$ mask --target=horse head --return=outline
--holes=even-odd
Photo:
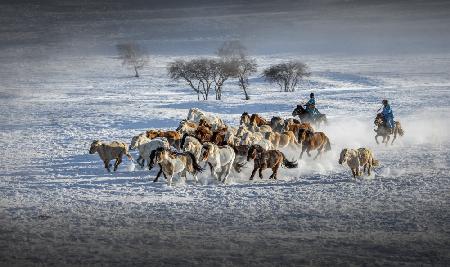
[[[380,113],[378,113],[374,121],[374,123],[376,126],[380,126],[383,125],[384,121],[383,115]]]
[[[94,140],[91,144],[89,151],[89,154],[93,154],[96,153],[98,146],[102,143],[98,140]]]
[[[340,154],[339,163],[340,164],[342,165],[343,164],[347,161],[349,156],[348,153],[348,148],[347,150],[346,148],[342,150]]]

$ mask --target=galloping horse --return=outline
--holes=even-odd
[[[302,157],[304,152],[306,151],[309,157],[310,155],[310,151],[315,150],[319,151],[318,152],[314,159],[317,159],[319,155],[321,155],[322,151],[330,151],[331,147],[330,142],[327,136],[322,132],[313,132],[309,130],[304,130],[299,132],[298,142],[302,143],[302,151],[300,155],[300,160]]]
[[[207,142],[203,144],[202,153],[202,161],[206,161],[210,166],[213,177],[222,182],[225,183],[229,175],[236,156],[233,148],[227,145],[218,147],[215,143]]]
[[[307,122],[318,125],[319,127],[322,122],[326,124],[327,123],[327,119],[325,114],[318,114],[313,117],[311,117],[311,116],[305,108],[301,105],[297,105],[297,107],[293,110],[292,115],[293,117],[297,116],[300,118],[301,122]]]
[[[272,175],[268,178],[277,180],[277,173],[281,164],[288,168],[296,168],[298,165],[296,161],[292,162],[286,159],[283,153],[277,150],[264,150],[261,146],[257,145],[252,145],[248,150],[247,161],[254,160],[254,168],[250,177],[252,181],[256,173],[259,169],[259,178],[263,179],[262,171],[267,168],[272,168]]]
[[[379,144],[378,139],[377,141],[378,136],[382,136],[383,138],[382,143],[386,143],[386,147],[387,146],[390,139],[390,135],[394,135],[391,145],[392,145],[398,134],[403,137],[404,133],[404,132],[401,126],[400,122],[396,121],[394,122],[394,126],[393,131],[386,126],[382,113],[378,113],[374,121],[375,126],[378,128],[374,131],[377,133],[375,137],[377,144]]]
[[[155,155],[156,163],[160,164],[162,168],[163,173],[167,178],[167,182],[169,186],[171,186],[173,177],[175,174],[179,174],[180,177],[184,177],[186,180],[186,173],[188,172],[193,176],[195,181],[198,182],[197,173],[204,170],[199,166],[195,157],[191,152],[176,153],[169,150],[165,148],[161,147],[161,148],[156,149]],[[156,182],[158,177],[153,181]]]

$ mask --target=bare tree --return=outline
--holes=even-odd
[[[238,78],[238,83],[245,95],[245,99],[249,100],[250,98],[247,91],[249,84],[248,77],[253,74],[257,71],[257,65],[254,59],[249,59],[247,56],[247,49],[239,40],[225,41],[217,51],[216,54],[224,61],[228,63],[231,66],[235,68],[232,73],[234,78]]]
[[[264,70],[263,75],[266,80],[272,83],[275,83],[279,85],[281,91],[290,92],[296,91],[294,90],[300,80],[310,75],[307,65],[301,62],[297,61],[289,61],[291,62],[282,63],[271,66]]]
[[[249,100],[250,98],[248,94],[247,89],[249,85],[248,77],[252,74],[256,73],[257,69],[257,65],[255,61],[256,60],[251,59],[243,58],[238,61],[237,68],[236,77],[238,78],[238,82],[245,95],[245,100]]]
[[[194,59],[189,61],[180,60],[170,63],[168,67],[168,73],[171,79],[176,80],[182,79],[186,81],[189,86],[197,93],[198,100],[200,100],[200,95],[202,95],[203,100],[207,100],[214,81],[214,77],[212,73],[212,68],[213,62],[209,59]]]
[[[118,51],[119,57],[122,61],[122,65],[134,69],[135,73],[135,77],[139,77],[139,72],[137,71],[141,69],[147,64],[148,60],[148,59],[142,47],[135,43],[129,42],[131,43],[125,43],[119,44],[116,46]]]
[[[233,60],[228,61],[220,60],[211,60],[211,65],[210,65],[213,78],[215,85],[215,92],[216,100],[221,100],[222,98],[222,88],[225,81],[232,77],[236,77],[238,69],[238,61]]]

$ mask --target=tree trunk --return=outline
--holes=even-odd
[[[246,90],[246,85],[245,85],[246,83],[242,77],[240,78],[239,79],[239,83],[241,88],[242,88],[245,95],[245,100],[250,100],[250,98]]]
[[[245,100],[250,100],[250,98],[247,92],[245,87],[243,87],[243,89],[245,96]]]

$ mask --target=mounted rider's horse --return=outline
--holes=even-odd
[[[394,123],[394,128],[392,129],[386,126],[386,123],[384,118],[382,114],[378,113],[374,121],[375,126],[377,126],[377,129],[375,129],[376,134],[375,139],[378,145],[379,143],[377,139],[379,135],[383,137],[382,143],[386,143],[386,147],[387,146],[390,139],[390,135],[394,135],[391,145],[392,145],[398,134],[403,137],[404,133],[404,132],[401,126],[400,122],[396,121]]]
[[[297,105],[297,107],[293,110],[292,115],[293,117],[298,116],[300,119],[302,123],[307,122],[313,124],[314,124],[319,127],[321,123],[323,123],[327,124],[327,119],[325,114],[318,114],[314,116],[310,116],[312,115],[301,105]]]

